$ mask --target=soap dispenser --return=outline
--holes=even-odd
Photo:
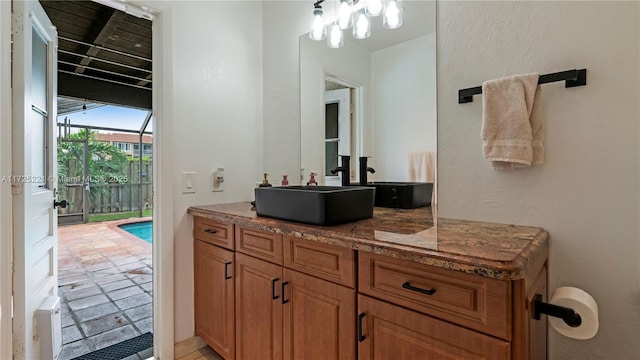
[[[311,172],[310,175],[310,179],[307,183],[307,186],[316,186],[318,185],[316,180],[315,177],[316,175],[317,177],[317,173]]]
[[[264,177],[262,183],[258,186],[261,187],[269,187],[273,186],[268,182],[268,173],[264,173]]]

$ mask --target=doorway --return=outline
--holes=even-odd
[[[121,347],[131,347],[131,340],[136,341],[137,351],[123,356],[150,357],[153,353],[152,345],[153,319],[153,260],[151,238],[145,240],[121,227],[126,223],[140,223],[143,219],[151,227],[151,216],[143,217],[153,210],[152,185],[152,142],[145,141],[153,135],[146,130],[152,126],[152,17],[146,12],[132,11],[131,5],[124,6],[117,2],[40,1],[42,6],[58,32],[58,107],[63,117],[58,118],[59,194],[67,196],[67,207],[59,210],[58,294],[61,299],[62,350],[59,359],[66,360],[90,353],[98,357],[105,348],[117,353]],[[122,125],[122,112],[132,109],[143,109],[145,114],[133,128]],[[106,123],[95,123],[90,115],[105,109],[112,109]]]
[[[327,74],[325,78],[325,90],[324,94],[325,108],[325,155],[324,184],[332,186],[341,186],[343,173],[332,174],[331,170],[344,164],[340,164],[339,155],[349,155],[351,174],[348,175],[351,183],[359,181],[359,175],[357,171],[357,157],[363,156],[362,125],[362,103],[361,103],[363,88],[359,85],[350,82]]]
[[[62,312],[62,348],[60,359],[66,360],[89,354],[95,358],[102,352],[118,353],[146,358],[152,355],[153,295],[152,226],[153,201],[151,188],[153,180],[152,132],[148,131],[151,115],[149,111],[126,109],[117,106],[92,104],[90,110],[74,112],[65,111],[58,119],[58,175],[62,196],[69,201],[67,207],[58,211],[59,226],[58,237],[58,281]],[[105,122],[117,115],[121,121],[118,129],[100,126],[95,122],[103,118]]]
[[[2,182],[0,188],[0,289],[0,358],[11,358],[14,352],[19,359],[22,349],[15,346],[15,331],[12,326],[11,306],[16,300],[16,294],[21,290],[15,288],[15,277],[24,273],[27,269],[14,261],[15,240],[20,236],[14,233],[11,225],[15,220],[12,202],[12,191],[14,187],[10,182]],[[12,59],[15,55],[16,37],[12,29],[12,15],[22,2],[0,2],[0,71],[0,134],[0,170],[3,176],[12,174],[12,144],[12,90],[10,81],[12,74]],[[173,354],[173,263],[163,262],[157,266],[154,272],[154,312],[158,315],[154,319],[155,356],[165,356],[162,354]],[[154,251],[153,255],[154,259],[172,258],[173,215],[171,185],[170,181],[162,181],[163,176],[168,177],[168,166],[159,166],[156,161],[154,168],[158,180],[154,185],[156,197],[155,202],[158,209],[153,227],[157,235],[157,240],[153,245]],[[142,6],[133,1],[120,1],[100,0],[101,3],[124,9],[153,20],[153,44],[162,44],[163,13],[153,8]],[[153,101],[154,117],[153,121],[158,123],[157,133],[160,138],[165,138],[169,135],[161,129],[164,117],[162,94],[154,91]],[[154,47],[155,68],[162,69],[161,47]],[[134,99],[128,93],[115,91],[105,84],[105,92],[118,95],[122,99]],[[159,138],[153,153],[164,154]],[[154,90],[162,88],[160,76],[153,86]],[[13,69],[20,60],[13,61]],[[16,312],[20,309],[14,308],[14,323]],[[81,94],[75,97],[83,97],[88,94]],[[38,1],[29,0],[25,2],[33,3]],[[13,76],[14,84],[18,78]],[[150,108],[151,98],[148,102]],[[58,269],[54,267],[56,274]]]

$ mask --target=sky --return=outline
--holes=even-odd
[[[96,126],[139,131],[149,111],[109,105],[104,106],[88,110],[84,112],[80,112],[63,115],[58,117],[58,122],[63,123],[65,116],[69,119],[71,124]],[[151,121],[145,131],[152,131],[152,123]]]

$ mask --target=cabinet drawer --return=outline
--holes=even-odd
[[[510,343],[484,334],[397,306],[358,294],[358,338],[359,360],[397,359],[408,360],[438,359],[493,360],[510,360]]]
[[[283,263],[282,235],[270,232],[249,229],[238,226],[236,228],[236,251],[262,259],[271,262],[282,265]]]
[[[194,238],[203,241],[226,248],[232,250],[234,249],[233,233],[234,225],[232,224],[228,224],[200,217],[194,217]]]
[[[382,299],[474,329],[505,339],[511,340],[511,288],[508,282],[483,277],[390,258],[361,252],[359,258],[359,291],[366,294]]]
[[[293,237],[284,236],[284,266],[314,276],[340,284],[353,288],[355,287],[355,271],[354,250],[347,248],[323,244]]]

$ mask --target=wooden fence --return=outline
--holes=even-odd
[[[138,159],[129,162],[118,182],[104,183],[89,183],[89,214],[112,213],[134,211],[140,210],[139,194],[142,193],[142,210],[151,209],[153,202],[152,181],[153,183],[152,161],[147,160],[143,160],[142,165],[142,177],[139,176],[139,171],[140,163]],[[80,184],[71,184],[68,186],[61,184],[60,197],[70,200],[70,205],[65,209],[59,209],[59,215],[79,214],[83,213],[84,201],[84,187]]]

